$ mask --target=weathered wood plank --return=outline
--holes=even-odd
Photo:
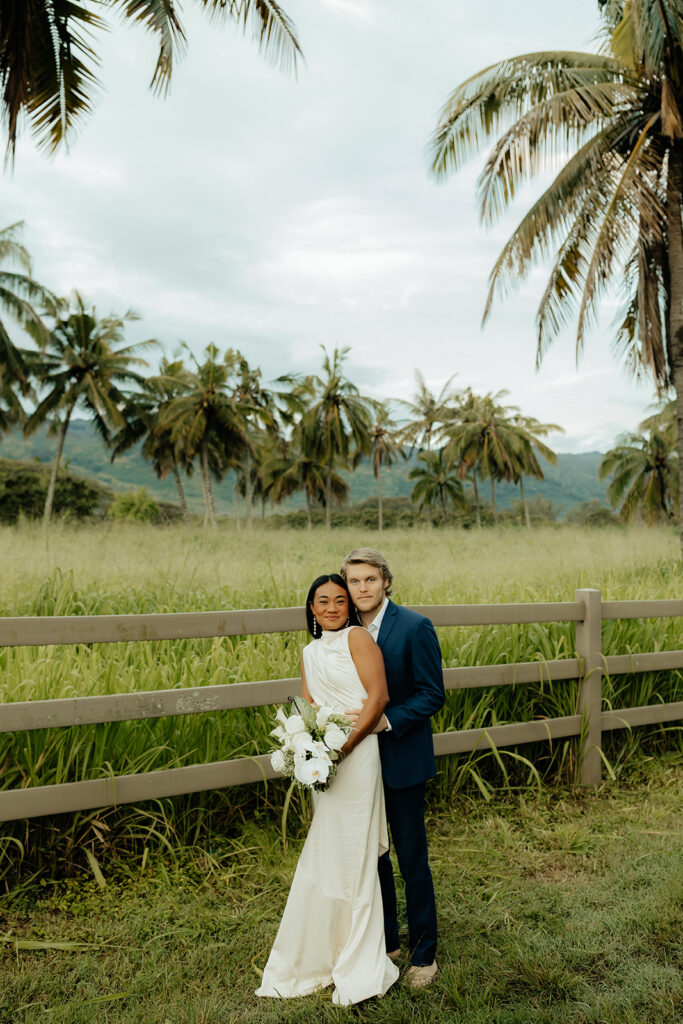
[[[683,650],[675,650],[640,654],[610,655],[605,658],[606,669],[609,674],[617,674],[634,673],[647,671],[683,668]]]
[[[290,696],[301,692],[301,677],[287,679],[215,685],[202,687],[149,691],[36,701],[11,702],[0,705],[0,733],[154,718],[262,706],[285,702]],[[577,678],[580,665],[575,658],[549,662],[537,662],[471,667],[460,667],[444,670],[445,689],[454,690],[485,686],[533,683],[540,680]]]
[[[108,722],[158,718],[173,715],[194,714],[285,702],[288,697],[301,692],[301,677],[286,679],[131,693],[0,704],[0,733],[18,731]]]
[[[669,722],[683,719],[683,701],[664,704],[657,704],[625,709],[617,709],[602,713],[602,731]]]
[[[0,617],[0,646],[30,646],[64,644],[106,643],[246,635],[288,631],[304,631],[306,627],[303,608],[283,608],[189,613],[82,616]],[[563,621],[578,621],[583,613],[582,604],[575,602],[485,605],[409,606],[430,618],[436,626],[445,626]]]
[[[252,758],[243,758],[145,773],[79,782],[11,790],[0,793],[0,821],[4,821],[98,808],[190,793],[260,781],[275,776],[267,754]]]
[[[441,755],[504,747],[544,740],[560,738],[579,734],[581,725],[581,715],[496,726],[485,729],[471,729],[438,734],[434,735],[434,747],[436,755]]]
[[[448,668],[444,670],[444,684],[447,689],[465,689],[488,686],[512,685],[552,680],[560,680],[578,678],[580,671],[579,659],[561,659],[548,662],[543,661],[492,665],[485,666]]]
[[[583,604],[576,601],[563,602],[496,604],[466,605],[431,605],[409,606],[414,610],[428,617],[435,626],[459,626],[570,621],[580,621],[583,616]]]
[[[248,610],[122,615],[18,617],[0,617],[0,646],[29,646],[63,644],[129,642],[133,641],[202,638],[269,633],[287,631],[306,631],[306,626],[303,608]]]
[[[683,600],[673,599],[661,600],[608,601],[602,603],[602,614],[603,620],[610,620],[627,618],[683,617]]]

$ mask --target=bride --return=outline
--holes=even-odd
[[[344,579],[335,573],[318,577],[311,585],[306,602],[307,625],[313,639],[302,651],[303,698],[338,711],[363,705],[363,710],[341,751],[346,755],[328,789],[313,793],[313,821],[300,856],[280,926],[256,996],[299,997],[333,984],[332,1002],[347,1005],[384,994],[397,979],[399,971],[386,954],[382,903],[377,867],[378,856],[389,849],[377,737],[372,732],[389,701],[382,655],[368,632],[359,625]]]

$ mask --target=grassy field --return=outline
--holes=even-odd
[[[400,982],[383,998],[348,1009],[332,1007],[329,992],[281,1003],[252,996],[281,915],[302,837],[298,837],[284,854],[275,831],[251,821],[230,839],[222,838],[210,855],[159,849],[143,863],[121,862],[98,883],[85,873],[32,888],[21,888],[0,900],[0,1024],[310,1024],[360,1021],[378,1024],[673,1024],[683,1018],[683,773],[660,760],[616,783],[607,781],[598,794],[577,794],[563,788],[511,797],[457,797],[428,821],[440,925],[439,974],[432,988],[416,993]]]
[[[643,528],[588,530],[571,527],[474,531],[417,529],[408,531],[367,532],[191,530],[107,524],[89,527],[55,526],[46,537],[37,525],[0,528],[0,615],[89,614],[180,611],[301,605],[310,580],[320,572],[336,570],[344,554],[355,545],[381,545],[396,575],[395,597],[406,604],[570,600],[576,587],[599,586],[605,599],[679,597],[683,581],[675,531]],[[0,701],[12,701],[202,685],[297,675],[303,634],[291,634],[226,639],[0,650]],[[238,833],[246,821],[278,819],[282,791],[276,786],[227,790],[112,810],[11,824],[0,838],[0,876],[8,885],[35,873],[48,878],[81,871],[88,850],[105,864],[114,858],[138,860],[165,845],[210,849],[220,836]],[[169,767],[267,751],[272,709],[257,709],[0,736],[2,788],[53,783]],[[484,800],[503,788],[526,787],[536,779],[572,783],[576,774],[576,744],[571,740],[519,748],[526,762],[514,762],[509,754],[439,759],[440,775],[432,790],[432,806],[447,809],[454,795],[476,787]],[[575,713],[576,682],[451,692],[434,726],[439,731]],[[439,629],[446,666],[571,657],[574,643],[571,624]],[[672,726],[613,732],[605,749],[615,775],[649,756],[682,753],[681,731]],[[680,647],[680,619],[605,623],[603,634],[606,654]],[[683,699],[682,672],[623,675],[604,682],[605,700],[615,707]],[[305,821],[306,807],[295,801],[292,820]]]

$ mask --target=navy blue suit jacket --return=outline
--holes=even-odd
[[[430,717],[443,707],[445,699],[441,651],[434,627],[428,618],[389,601],[381,624],[377,643],[383,654],[390,700],[384,712],[392,728],[378,735],[383,777],[387,785],[396,789],[406,788],[426,781],[436,774]]]

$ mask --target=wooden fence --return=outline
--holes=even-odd
[[[530,604],[412,606],[439,627],[568,621],[576,624],[576,658],[567,659],[445,669],[443,678],[447,690],[576,679],[581,682],[575,715],[437,734],[433,741],[437,756],[584,735],[580,781],[586,785],[598,785],[601,777],[601,732],[683,719],[683,701],[616,710],[602,711],[601,681],[604,674],[683,669],[683,650],[603,656],[600,630],[603,620],[683,616],[683,600],[631,601],[602,601],[600,590],[577,589],[574,601]],[[0,618],[0,647],[145,641],[271,633],[306,629],[302,608],[284,609],[174,614]],[[281,703],[301,684],[296,678],[74,698],[0,704],[0,733],[200,713]],[[97,808],[254,782],[275,777],[267,754],[177,768],[77,782],[0,791],[0,822]]]

